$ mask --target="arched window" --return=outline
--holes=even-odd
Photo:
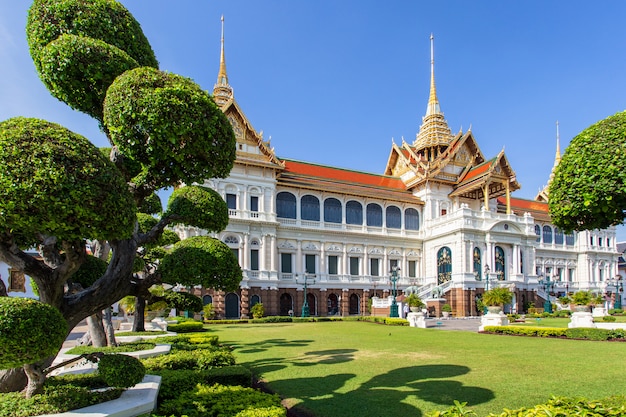
[[[551,244],[552,242],[552,229],[551,227],[546,225],[546,226],[543,227],[543,243],[546,244]]]
[[[277,218],[283,218],[296,219],[296,196],[288,192],[281,192],[277,194],[276,202]]]
[[[371,203],[367,205],[366,212],[366,220],[367,226],[382,227],[383,222],[382,221],[382,208],[379,204]]]
[[[412,208],[409,208],[405,210],[405,229],[408,230],[419,230],[419,213],[416,209]]]
[[[541,227],[539,225],[535,225],[535,234],[537,235],[536,242],[540,242],[541,240]]]
[[[253,294],[251,298],[250,299],[250,307],[252,307],[257,304],[261,302],[260,296],[256,294],[254,296]]]
[[[505,256],[504,251],[501,247],[497,246],[495,248],[495,271],[499,280],[506,280],[505,263]]]
[[[337,223],[342,223],[342,207],[341,203],[338,199],[334,198],[327,198],[324,202],[324,222]]]
[[[312,195],[306,195],[301,198],[301,220],[320,221],[320,206],[319,199]]]
[[[482,271],[481,252],[479,248],[475,247],[473,251],[473,272],[476,280],[480,281],[482,278]]]
[[[554,237],[555,244],[560,245],[562,245],[564,240],[564,236],[562,231],[558,228],[555,228]]]
[[[390,206],[386,208],[386,228],[399,229],[401,228],[401,211],[398,207],[394,206]]]
[[[565,238],[566,244],[566,245],[571,246],[573,246],[575,243],[575,236],[573,232],[566,234]]]
[[[202,297],[203,303],[203,305],[211,304],[212,302],[212,296],[210,295],[205,295]]]
[[[360,300],[358,295],[354,293],[350,295],[349,302],[349,314],[352,315],[356,315],[360,314]]]
[[[352,200],[347,202],[346,207],[346,223],[348,224],[363,225],[363,209],[361,203],[356,201]]]
[[[440,285],[446,282],[451,280],[452,263],[451,258],[451,250],[447,247],[442,247],[437,253],[437,270],[438,274],[437,279],[437,284]]]

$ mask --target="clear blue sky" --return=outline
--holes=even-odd
[[[220,40],[220,15],[225,15],[227,71],[236,99],[255,128],[264,132],[279,156],[369,172],[383,173],[392,140],[413,142],[425,111],[429,89],[430,33],[435,35],[435,71],[439,101],[453,132],[471,127],[484,155],[492,157],[503,148],[523,188],[514,195],[532,199],[548,179],[554,161],[557,119],[560,124],[562,152],[575,135],[594,122],[626,108],[626,1],[473,1],[265,0],[178,0],[127,0],[121,2],[134,14],[150,41],[162,69],[189,77],[211,92],[218,71]],[[107,144],[95,121],[51,97],[38,79],[28,53],[24,28],[29,1],[0,1],[0,120],[19,115],[42,118],[57,122],[89,138],[100,147]],[[619,240],[626,240],[626,233],[620,230]]]

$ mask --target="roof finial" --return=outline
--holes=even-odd
[[[225,56],[224,39],[224,17],[222,14],[221,19],[221,45],[220,66],[217,79],[217,83],[214,85],[214,89],[213,93],[217,104],[222,105],[226,102],[233,97],[233,91],[231,87],[228,82],[228,78],[226,70]]]
[[[556,124],[556,148],[555,163],[555,167],[559,163],[561,158],[560,149],[560,140],[559,123],[557,119]]]
[[[441,113],[439,103],[437,98],[436,91],[434,72],[434,36],[431,32],[430,38],[431,56],[430,65],[431,69],[430,92],[426,116]]]

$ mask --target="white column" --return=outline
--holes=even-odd
[[[270,238],[270,246],[269,250],[271,251],[270,253],[270,257],[271,261],[270,264],[271,271],[273,272],[278,270],[276,261],[277,259],[276,235],[271,235]]]
[[[295,269],[295,273],[302,273],[304,272],[303,265],[302,244],[302,240],[297,240],[296,261]]]
[[[250,269],[249,258],[250,257],[249,250],[249,233],[244,233],[243,236],[242,263],[242,267],[245,271],[246,270]]]

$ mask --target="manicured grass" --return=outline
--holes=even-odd
[[[567,328],[571,320],[570,318],[557,318],[548,317],[544,318],[526,318],[526,323],[509,323],[512,325],[532,326],[537,327],[546,327]],[[616,319],[615,323],[622,323],[626,322],[626,316],[614,316]],[[594,321],[599,323],[603,322],[602,318],[595,317]]]
[[[216,325],[208,327],[223,343],[233,345],[237,363],[248,366],[291,404],[311,411],[317,416],[423,416],[428,412],[445,409],[452,405],[454,400],[465,401],[480,417],[507,408],[530,406],[544,402],[552,395],[585,397],[595,399],[626,392],[624,356],[626,352],[626,343],[534,338],[480,334],[471,332],[387,326],[358,322],[302,323]]]

